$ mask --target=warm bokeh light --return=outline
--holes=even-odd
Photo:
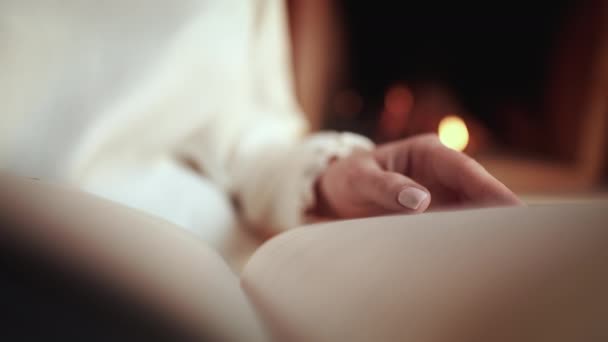
[[[451,115],[442,119],[439,125],[438,132],[440,141],[446,146],[454,150],[463,151],[467,147],[469,140],[469,133],[466,125],[463,119],[457,116]]]
[[[384,141],[388,141],[400,138],[404,135],[409,119],[409,114],[412,109],[414,102],[413,92],[406,85],[397,84],[389,88],[385,96],[384,105],[379,124],[379,134],[378,138]]]
[[[413,95],[411,91],[408,87],[401,85],[395,85],[389,89],[386,95],[385,100],[385,107],[386,111],[392,115],[403,116],[408,114],[411,109],[413,105],[414,99]]]

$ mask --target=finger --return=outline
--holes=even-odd
[[[450,149],[442,145],[437,147],[433,154],[434,171],[442,184],[456,193],[461,194],[465,201],[471,202],[476,204],[491,205],[518,205],[522,204],[521,200],[510,190],[503,184],[489,173],[475,160],[464,154]]]
[[[359,189],[361,196],[367,200],[375,211],[390,212],[402,212],[417,213],[425,211],[429,206],[431,199],[430,192],[423,186],[417,183],[411,179],[399,173],[383,171],[380,168],[367,170],[366,175],[361,181],[361,185]]]

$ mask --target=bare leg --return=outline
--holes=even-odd
[[[402,217],[397,216],[340,222],[300,228],[277,237],[259,249],[245,268],[242,280],[246,290],[279,339],[294,341],[605,341],[608,336],[608,201],[585,204],[475,210]]]
[[[167,222],[79,191],[7,175],[0,173],[0,238],[3,243],[7,243],[54,260],[73,272],[82,274],[106,286],[121,292],[141,305],[157,311],[183,329],[212,340],[241,341],[255,341],[266,340],[265,333],[244,293],[240,289],[238,280],[218,254],[200,240]]]

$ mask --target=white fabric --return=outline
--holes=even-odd
[[[209,211],[200,209],[215,198],[205,195],[205,179],[186,169],[180,161],[186,159],[198,165],[215,185],[239,201],[246,221],[285,230],[301,223],[303,209],[313,204],[312,183],[330,155],[340,155],[354,146],[370,148],[372,143],[361,137],[335,135],[313,138],[311,143],[301,142],[308,125],[294,102],[283,3],[279,0],[242,1],[238,0],[5,0],[0,2],[0,165],[29,176],[74,183],[103,196],[149,212],[195,231],[229,223],[209,221]],[[204,232],[200,236],[209,237],[214,233]]]

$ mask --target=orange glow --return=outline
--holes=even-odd
[[[385,99],[385,108],[388,113],[394,115],[399,116],[403,116],[408,114],[411,109],[413,105],[414,99],[413,95],[409,88],[405,86],[400,85],[396,85],[391,88],[387,93]]]
[[[469,133],[466,125],[463,119],[457,116],[451,115],[443,118],[439,124],[438,132],[440,141],[446,146],[457,151],[463,151],[467,147],[469,140]]]
[[[379,126],[381,139],[386,140],[393,140],[402,137],[406,129],[409,119],[409,113],[413,107],[414,101],[413,94],[409,88],[403,85],[394,85],[386,93],[384,101],[384,110],[382,111]]]

